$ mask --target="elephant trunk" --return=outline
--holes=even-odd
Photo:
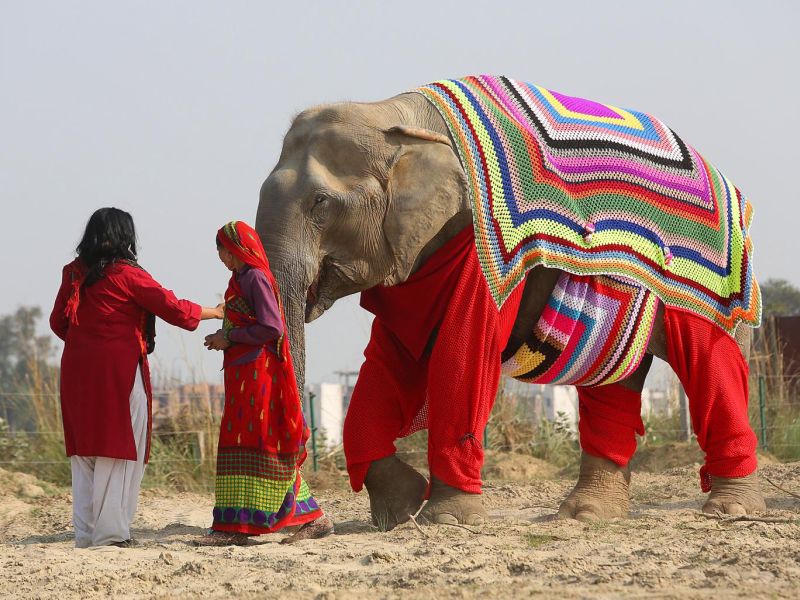
[[[298,388],[302,397],[304,393],[305,377],[305,323],[306,295],[310,282],[306,274],[306,270],[293,263],[297,261],[273,260],[271,266],[278,283],[286,321],[287,330]]]
[[[287,302],[285,293],[283,296],[288,334],[298,389],[302,396],[304,394],[305,376],[305,339],[304,322],[305,302]]]

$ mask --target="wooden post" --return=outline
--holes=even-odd
[[[199,465],[203,463],[205,459],[205,436],[203,431],[197,431],[192,443],[192,453],[194,461]]]
[[[311,425],[312,456],[312,467],[314,472],[318,471],[318,461],[316,443],[315,409],[314,403],[315,395],[313,392],[309,392],[309,409]]]
[[[762,374],[758,379],[759,409],[760,414],[761,436],[761,443],[762,449],[766,451],[768,447],[767,444],[767,433],[765,410],[765,379]]]

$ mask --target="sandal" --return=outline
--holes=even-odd
[[[193,545],[197,546],[214,547],[237,546],[242,546],[251,545],[250,536],[244,533],[216,531],[212,530],[207,534],[193,541]]]
[[[139,544],[137,541],[131,538],[126,540],[113,542],[109,542],[108,546],[112,546],[122,548],[130,548],[138,546]]]
[[[281,540],[280,544],[290,544],[309,539],[318,539],[326,537],[334,533],[335,529],[333,521],[328,516],[324,515],[315,520],[305,524],[296,532],[292,535]]]

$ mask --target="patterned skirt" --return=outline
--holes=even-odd
[[[300,466],[305,456],[304,446],[287,447],[288,425],[284,403],[277,378],[282,376],[276,355],[265,350],[253,362],[225,367],[225,401],[217,456],[216,497],[213,513],[213,530],[251,534],[271,533],[287,526],[304,524],[320,517],[322,512],[300,472]]]

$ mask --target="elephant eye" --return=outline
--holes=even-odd
[[[313,199],[313,203],[311,206],[310,215],[314,222],[320,225],[327,221],[330,213],[328,209],[330,205],[328,196],[324,194],[316,194]]]

